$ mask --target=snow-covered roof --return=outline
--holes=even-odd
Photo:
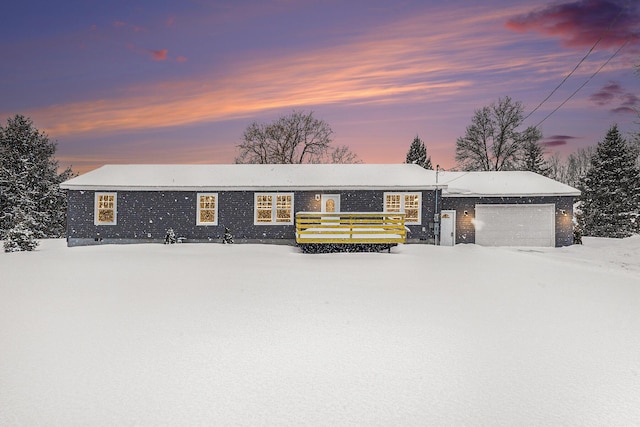
[[[421,190],[435,188],[436,182],[435,172],[426,170],[414,164],[244,164],[218,165],[107,165],[64,182],[60,187],[72,190],[140,190],[144,191],[159,190],[191,190],[200,191],[223,190],[311,190],[334,189],[354,190],[361,189],[394,190]]]
[[[272,190],[352,190],[365,189],[388,190],[421,190],[438,188],[443,190],[443,197],[544,196],[579,196],[579,190],[535,173],[518,171],[482,172],[456,172],[440,171],[436,180],[436,173],[414,164],[245,164],[211,165],[107,165],[64,182],[60,187],[72,190],[133,190],[142,191],[163,190],[167,191],[176,190],[210,191],[225,190]]]
[[[438,178],[439,183],[447,185],[447,187],[443,192],[443,197],[492,197],[511,196],[516,197],[525,196],[580,196],[580,191],[572,187],[554,180],[532,172],[521,171],[465,172],[456,172],[440,171]]]

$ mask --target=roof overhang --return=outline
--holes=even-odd
[[[469,193],[447,193],[443,192],[442,197],[445,198],[502,198],[506,197],[511,198],[519,198],[542,197],[577,197],[582,194],[578,191],[579,192],[555,193],[537,193],[525,194],[521,193],[513,194],[506,193],[498,194],[491,194]]]
[[[267,185],[261,186],[122,186],[92,185],[71,185],[62,183],[60,186],[62,189],[76,191],[186,191],[209,192],[236,191],[234,192],[251,191],[273,192],[310,191],[316,191],[320,192],[333,191],[362,191],[366,190],[373,191],[434,191],[437,189],[446,189],[447,185],[429,186],[399,186],[395,187],[375,186],[328,186],[324,187],[320,186],[271,186]]]

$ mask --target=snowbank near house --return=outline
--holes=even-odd
[[[585,238],[585,245],[562,248],[485,248],[469,244],[449,248],[406,244],[386,253],[308,255],[288,246],[198,244],[109,246],[66,248],[63,240],[44,241],[35,253],[0,254],[0,425],[580,425],[634,425],[640,421],[640,236],[622,240]]]

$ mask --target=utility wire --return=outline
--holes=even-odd
[[[528,114],[523,118],[523,122],[527,119],[541,107],[567,80],[573,74],[592,52],[602,39],[606,33],[610,30],[624,10],[627,8],[631,0],[628,0],[624,7],[620,9],[618,13],[612,21],[607,28],[600,33],[599,37],[589,50],[584,56],[577,64],[570,73],[566,75],[562,81],[553,89],[549,95],[545,98]]]
[[[552,111],[543,119],[534,126],[536,128],[544,122],[548,118],[564,105],[567,102],[585,86],[618,54],[628,43],[632,39],[630,37],[608,58],[606,62],[599,67],[584,83],[579,87],[566,99]]]

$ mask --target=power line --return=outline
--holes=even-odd
[[[600,33],[599,37],[582,59],[580,60],[570,73],[566,75],[562,81],[553,89],[549,95],[545,98],[528,114],[523,118],[523,122],[527,119],[535,112],[556,92],[579,67],[586,59],[592,52],[602,39],[607,32],[608,32],[618,19],[621,14],[629,5],[631,0],[628,0],[624,7],[619,10],[618,14],[614,18],[607,28]]]
[[[603,64],[579,87],[566,99],[552,111],[543,119],[534,126],[536,128],[559,109],[567,102],[585,86],[618,54],[628,43],[632,39],[630,37],[610,56],[604,64]]]

